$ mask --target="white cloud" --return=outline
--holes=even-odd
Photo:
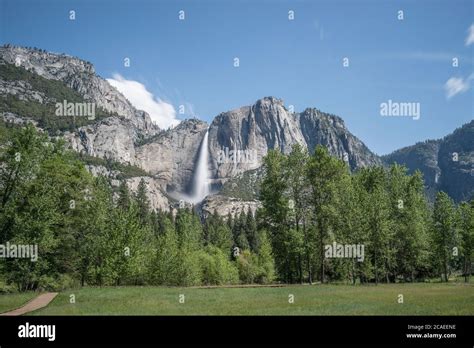
[[[470,76],[465,79],[461,77],[453,77],[449,78],[444,87],[445,87],[446,95],[447,99],[449,99],[456,95],[460,93],[466,92],[470,87],[470,81],[474,78],[474,74],[471,74]]]
[[[468,32],[468,36],[467,36],[465,41],[465,45],[468,46],[474,43],[474,24],[471,24],[471,25],[467,31]]]
[[[144,85],[139,82],[132,80],[128,80],[124,78],[119,74],[114,74],[112,78],[106,80],[120,92],[138,109],[146,111],[150,116],[153,122],[155,122],[159,127],[165,129],[177,125],[180,121],[176,119],[176,111],[172,105],[160,99],[155,97],[152,93],[148,91]]]

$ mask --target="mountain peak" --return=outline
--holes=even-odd
[[[255,103],[255,105],[268,104],[276,104],[283,105],[283,103],[284,103],[282,99],[271,96],[267,96],[257,100]]]
[[[148,136],[156,134],[159,128],[152,123],[150,116],[146,112],[136,109],[116,88],[112,86],[105,80],[96,74],[92,63],[64,54],[58,54],[35,48],[21,47],[10,45],[0,46],[0,62],[13,65],[19,68],[24,69],[45,79],[61,81],[64,85],[81,95],[84,101],[94,103],[99,107],[111,114],[120,116],[130,121],[139,131]]]
[[[48,79],[62,79],[58,75],[59,70],[66,66],[75,73],[80,73],[95,74],[95,70],[93,64],[89,62],[73,56],[69,55],[50,52],[34,47],[25,47],[10,45],[0,46],[0,59],[3,59],[7,63],[16,65],[32,71]]]
[[[346,129],[346,125],[343,119],[339,116],[327,113],[313,107],[314,108],[306,108],[301,114],[300,112],[300,117],[305,118],[313,119],[317,119],[323,122],[329,123],[331,125],[337,128]]]
[[[182,121],[174,128],[177,129],[198,129],[200,130],[204,128],[208,128],[208,123],[202,120],[195,118],[190,118]]]

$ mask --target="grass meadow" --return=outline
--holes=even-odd
[[[414,284],[344,285],[302,285],[275,287],[243,287],[228,288],[224,287],[204,288],[150,287],[87,287],[62,292],[45,308],[29,313],[31,315],[474,315],[474,284],[454,283],[416,283]],[[9,308],[13,309],[30,299],[33,293],[0,295],[0,309],[4,311]],[[75,298],[75,303],[69,303],[72,293]],[[403,303],[399,303],[399,295],[403,295]],[[289,302],[293,297],[294,303]]]

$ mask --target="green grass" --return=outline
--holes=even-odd
[[[457,283],[447,284],[404,284],[369,286],[327,285],[245,288],[176,288],[154,287],[127,287],[85,288],[63,292],[47,307],[33,313],[37,315],[474,315],[474,285]],[[288,295],[292,293],[295,297],[295,304],[288,304]],[[397,298],[400,293],[404,295],[404,304],[398,304]],[[185,304],[180,304],[178,300],[180,294],[185,294]],[[70,294],[75,294],[76,304],[69,302]]]
[[[8,311],[13,310],[24,305],[30,300],[38,295],[38,293],[32,292],[25,292],[21,293],[17,293],[5,294],[0,295],[0,313]]]

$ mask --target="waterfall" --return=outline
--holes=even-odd
[[[209,174],[209,167],[208,169],[209,160],[208,137],[209,130],[208,128],[201,143],[196,169],[194,173],[192,191],[190,198],[191,203],[196,203],[200,202],[208,195],[210,191]]]

